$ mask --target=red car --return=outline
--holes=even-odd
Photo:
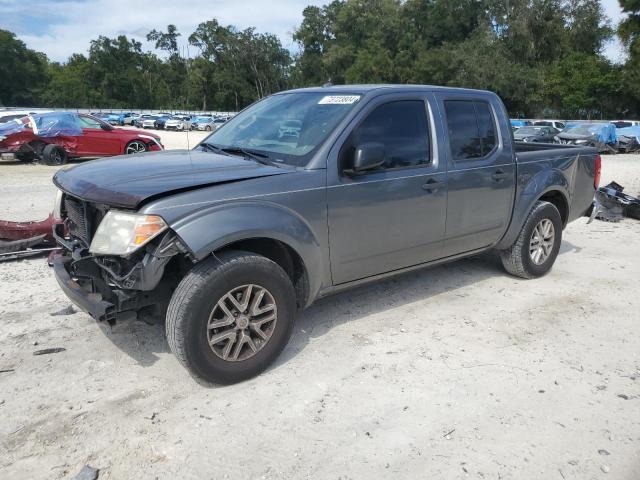
[[[53,112],[42,114],[35,114],[0,125],[0,155],[4,158],[15,158],[22,161],[42,160],[49,165],[62,165],[70,158],[90,158],[139,153],[147,151],[160,151],[164,148],[160,141],[160,137],[154,134],[129,129],[115,128],[107,123],[91,115],[68,112]]]

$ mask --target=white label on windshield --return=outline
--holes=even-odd
[[[321,99],[317,104],[337,104],[341,105],[348,104],[352,104],[356,102],[360,99],[360,95],[329,95],[331,96],[326,96]]]

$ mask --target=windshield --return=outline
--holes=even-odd
[[[568,127],[563,133],[583,135],[590,135],[593,133],[595,133],[603,127],[596,125],[577,125],[579,126]]]
[[[519,135],[523,134],[532,135],[536,135],[540,133],[541,131],[541,127],[522,127],[517,130],[516,134]]]
[[[360,95],[347,94],[329,95],[325,93],[298,92],[274,95],[256,103],[237,115],[209,136],[202,142],[221,148],[235,148],[249,149],[268,156],[271,160],[297,166],[305,166],[319,147],[338,124],[360,99]]]

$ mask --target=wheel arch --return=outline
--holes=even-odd
[[[556,169],[545,169],[530,177],[525,185],[518,185],[516,195],[511,222],[505,234],[495,247],[499,250],[509,248],[516,239],[526,220],[529,213],[539,200],[548,201],[558,208],[561,216],[564,228],[568,221],[570,210],[569,182],[563,173]]]
[[[232,205],[226,204],[214,206],[202,211],[195,212],[187,217],[175,222],[171,226],[191,252],[193,259],[199,261],[217,252],[234,249],[248,251],[265,256],[280,265],[291,278],[295,288],[300,307],[306,307],[313,301],[320,289],[324,275],[320,242],[308,223],[293,211],[283,206],[264,202],[239,202]]]
[[[279,240],[267,237],[253,237],[231,242],[217,249],[213,254],[215,255],[221,252],[235,250],[251,252],[265,257],[271,260],[280,266],[285,272],[290,279],[294,287],[298,308],[305,308],[309,299],[309,275],[303,259],[293,247]]]

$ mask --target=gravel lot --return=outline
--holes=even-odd
[[[301,315],[291,341],[276,365],[255,379],[229,387],[208,387],[197,384],[169,353],[161,325],[122,323],[111,329],[82,313],[65,312],[70,303],[59,290],[43,258],[0,264],[0,479],[71,479],[86,463],[101,469],[100,479],[182,478],[367,479],[616,479],[640,479],[640,221],[629,220],[613,224],[578,220],[565,229],[562,251],[551,274],[530,282],[506,276],[491,254],[411,274],[322,300]],[[1,164],[0,219],[43,219],[53,204],[52,166]],[[631,194],[640,194],[640,155],[604,156],[602,184],[615,179]],[[186,148],[186,133],[161,133],[168,148]],[[62,353],[34,357],[33,350],[63,346]],[[189,134],[191,146],[203,135]]]

